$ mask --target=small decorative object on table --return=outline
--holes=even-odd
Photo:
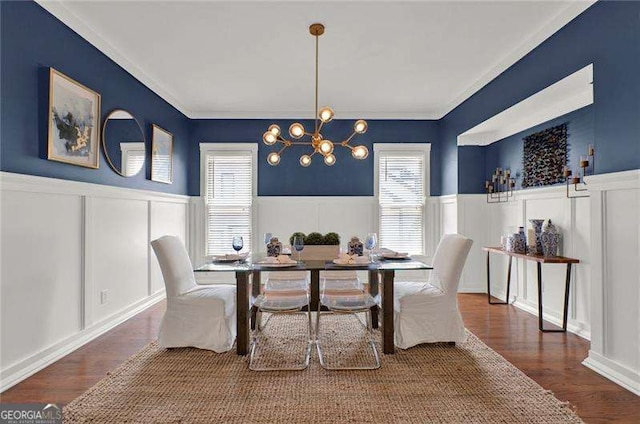
[[[358,237],[354,236],[355,237],[352,237],[348,245],[348,254],[351,255],[355,255],[362,256],[363,254],[363,243],[361,242],[360,241]]]
[[[282,243],[280,242],[279,241],[277,237],[272,237],[267,245],[267,256],[272,257],[276,257],[280,255],[282,251]]]
[[[542,244],[541,240],[542,226],[544,222],[544,219],[530,219],[529,222],[533,225],[533,230],[529,230],[529,233],[533,232],[533,239],[530,234],[528,242],[529,248],[529,253],[534,254],[542,254]]]
[[[549,219],[546,225],[545,225],[541,234],[542,254],[546,257],[558,256],[558,248],[560,239],[560,235],[558,230],[556,226],[552,224],[551,220]]]
[[[506,251],[514,253],[526,253],[526,239],[524,233],[524,227],[519,227],[519,232],[511,235],[507,238]]]

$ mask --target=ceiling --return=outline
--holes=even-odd
[[[320,78],[319,103],[333,107],[337,118],[439,119],[591,5],[593,1],[314,1],[61,1],[53,2],[41,0],[40,4],[175,107],[191,118],[288,118],[314,116],[314,40],[307,28],[313,22],[322,22],[327,30],[319,40]]]

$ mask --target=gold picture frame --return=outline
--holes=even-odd
[[[151,180],[167,184],[172,184],[172,156],[173,134],[158,126],[159,125],[152,124],[152,146],[151,169]]]
[[[53,68],[50,68],[49,77],[48,143],[47,156],[48,160],[56,161],[95,169],[99,167],[99,138],[101,95]]]

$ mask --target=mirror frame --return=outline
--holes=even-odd
[[[110,111],[103,121],[101,137],[101,142],[104,156],[107,162],[111,169],[119,175],[123,177],[128,178],[134,177],[138,175],[142,172],[145,167],[147,160],[147,146],[145,134],[143,129],[136,117],[128,111],[123,109],[115,109]],[[140,170],[136,174],[128,176],[126,175],[114,165],[109,156],[106,144],[105,130],[110,117],[119,112],[124,112],[130,115],[140,130],[142,137],[142,141],[145,147],[145,162]]]

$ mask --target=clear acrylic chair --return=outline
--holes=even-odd
[[[316,320],[316,345],[320,364],[324,369],[333,370],[368,370],[380,368],[380,360],[374,339],[371,321],[371,308],[377,305],[376,300],[365,290],[365,286],[359,279],[355,271],[327,271],[320,279],[320,298]],[[329,366],[325,361],[320,339],[320,319],[322,314],[321,310],[323,306],[330,312],[336,314],[350,314],[355,315],[359,322],[366,328],[368,336],[368,343],[371,348],[373,356],[373,364],[362,366]],[[358,314],[364,314],[366,323],[362,323]]]
[[[303,370],[309,366],[311,350],[314,341],[311,316],[309,284],[306,271],[291,271],[287,272],[275,272],[269,273],[261,294],[253,300],[253,306],[258,309],[257,322],[252,333],[252,342],[249,363],[249,369],[254,371]],[[297,366],[277,367],[260,367],[255,364],[258,346],[258,336],[272,318],[279,314],[286,314],[299,313],[306,307],[307,323],[307,344],[304,357],[301,364]],[[261,312],[270,314],[264,323],[261,322]]]

